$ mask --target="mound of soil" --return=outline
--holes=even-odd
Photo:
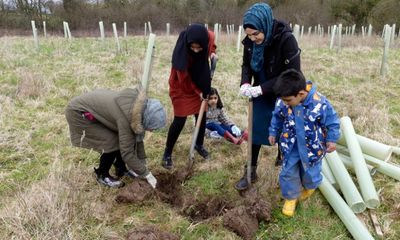
[[[232,209],[226,212],[223,217],[224,226],[231,230],[246,240],[249,239],[253,239],[259,227],[259,222],[263,221],[267,222],[270,221],[271,215],[271,205],[267,202],[261,199],[261,197],[256,190],[257,189],[252,188],[242,193],[242,196],[244,196],[244,200],[243,204]]]
[[[141,203],[146,200],[152,199],[156,196],[160,198],[163,201],[175,206],[182,206],[182,196],[181,183],[191,176],[191,174],[184,171],[170,173],[168,172],[158,173],[154,174],[157,180],[157,186],[155,190],[145,181],[137,178],[133,180],[130,184],[123,188],[116,198],[116,201],[120,203],[130,203],[137,204]]]
[[[136,179],[132,182],[132,183],[123,188],[119,194],[117,195],[116,200],[119,203],[132,203],[139,204],[146,200],[151,199],[154,195],[154,191],[150,185],[146,182],[142,180]]]
[[[223,225],[245,239],[253,239],[258,229],[260,221],[269,222],[271,215],[271,205],[262,199],[258,192],[253,188],[241,193],[243,200],[238,206],[231,201],[221,197],[209,197],[202,200],[194,199],[192,194],[185,193],[182,189],[182,183],[192,176],[190,173],[183,171],[177,171],[173,172],[163,172],[154,174],[158,181],[155,191],[146,181],[136,179],[118,194],[116,200],[121,203],[132,203],[139,204],[146,200],[157,198],[161,201],[179,209],[178,211],[181,215],[186,216],[194,222],[202,221],[214,217],[223,215]],[[135,234],[130,234],[128,239],[176,239],[158,235],[161,233],[155,231],[155,227],[147,228],[135,230]]]
[[[233,208],[233,203],[219,197],[207,198],[204,200],[200,201],[193,199],[191,195],[187,195],[183,198],[185,199],[184,204],[179,214],[189,217],[193,222],[197,222],[208,219],[214,217],[222,215],[228,210]]]
[[[154,226],[148,225],[147,225],[131,231],[130,231],[127,236],[127,240],[161,240],[159,239],[166,240],[179,240],[179,237],[171,233],[159,230],[159,229]]]
[[[224,226],[231,230],[246,240],[249,239],[253,239],[256,232],[257,232],[259,224],[257,219],[249,214],[248,211],[247,207],[242,205],[243,206],[235,207],[235,208],[228,211],[223,217]]]

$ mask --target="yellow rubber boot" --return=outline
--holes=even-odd
[[[310,197],[315,191],[315,189],[304,189],[301,194],[299,198],[300,201],[303,201]]]
[[[297,199],[290,200],[286,199],[283,206],[282,211],[283,214],[287,216],[292,217],[294,214],[297,202]]]

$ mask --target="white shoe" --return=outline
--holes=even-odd
[[[104,176],[99,176],[98,175],[97,180],[99,183],[109,187],[115,188],[119,188],[124,186],[124,182],[121,181],[114,178],[110,176],[102,177]]]
[[[210,133],[210,138],[217,139],[221,139],[222,137],[223,136],[219,135],[217,131],[213,131],[211,132]]]

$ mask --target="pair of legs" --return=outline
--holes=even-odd
[[[215,131],[219,134],[218,135],[223,137],[227,140],[235,144],[240,145],[244,139],[247,139],[247,133],[240,136],[235,135],[232,130],[232,125],[228,126],[220,123],[212,122],[206,124],[206,128],[211,131]]]
[[[106,176],[110,176],[109,171],[113,164],[115,168],[115,172],[118,178],[124,175],[127,171],[127,169],[125,163],[122,159],[122,157],[119,150],[108,153],[103,153],[100,157],[100,163],[98,169],[97,167],[97,172],[102,175]]]
[[[279,178],[282,196],[286,199],[282,210],[283,214],[293,217],[296,205],[298,199],[303,200],[309,197],[320,184],[322,180],[321,169],[322,162],[320,161],[311,166],[308,166],[308,163],[303,163],[301,160],[296,147],[294,150],[284,161],[282,169]]]
[[[230,126],[218,123],[212,122],[206,124],[206,128],[211,131],[217,131],[217,132],[220,136],[224,136],[225,132],[228,131],[228,132],[236,137],[237,137],[232,131]]]
[[[185,124],[187,117],[182,117],[174,116],[173,122],[171,124],[168,133],[165,150],[164,153],[162,166],[168,169],[172,168],[172,160],[171,156],[175,145],[180,134]],[[200,127],[196,141],[196,145],[195,148],[199,153],[202,157],[207,159],[209,154],[203,147],[206,122],[205,116],[204,115],[201,121]],[[195,114],[196,124],[198,119],[198,114]]]

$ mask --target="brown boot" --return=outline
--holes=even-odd
[[[224,136],[224,138],[233,143],[233,144],[240,145],[242,141],[242,140],[238,138],[233,136],[229,131],[225,131]]]

